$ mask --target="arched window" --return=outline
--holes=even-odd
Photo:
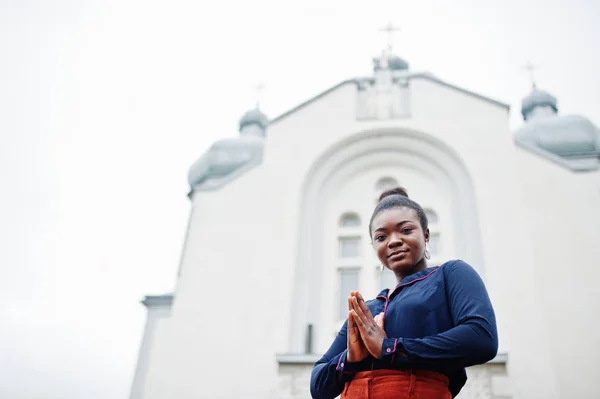
[[[359,290],[360,284],[359,285],[360,272],[360,268],[345,267],[338,269],[339,280],[338,305],[338,320],[345,320],[348,315],[348,307],[347,298],[352,290]]]
[[[340,227],[359,227],[361,223],[360,218],[356,213],[349,212],[342,215],[339,223]]]
[[[382,193],[382,192],[399,186],[398,182],[393,178],[391,177],[383,177],[377,181],[375,188],[378,193]]]

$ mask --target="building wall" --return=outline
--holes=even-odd
[[[472,189],[474,199],[463,213],[456,212],[461,224],[476,229],[476,240],[460,234],[463,245],[472,246],[480,239],[483,253],[482,262],[475,262],[474,266],[482,272],[496,309],[500,333],[501,352],[508,352],[511,386],[516,397],[556,397],[554,373],[549,365],[550,348],[547,337],[535,328],[543,322],[540,310],[540,298],[529,282],[534,278],[533,259],[525,240],[528,235],[522,231],[513,232],[510,250],[506,248],[504,228],[508,224],[518,225],[524,218],[519,192],[518,174],[515,149],[509,129],[506,109],[438,85],[427,79],[411,81],[411,92],[413,115],[411,119],[354,124],[354,132],[346,133],[345,139],[362,134],[375,136],[381,132],[396,132],[389,135],[407,137],[407,132],[413,132],[412,141],[437,140],[443,144],[433,146],[432,150],[448,147],[455,157],[441,165],[445,167],[464,167],[467,171],[467,183],[459,179],[465,190],[461,189],[457,199]],[[302,349],[304,325],[297,324],[291,331],[290,347],[293,352]],[[306,125],[318,130],[318,124],[310,125],[310,119],[300,112],[292,116],[299,118],[285,133],[293,136],[300,133],[297,129]],[[308,309],[316,309],[309,304],[292,312],[290,326],[302,322],[302,318],[315,314]],[[306,280],[310,280],[310,286],[319,291],[321,287],[301,272],[315,263],[308,259],[303,267],[297,267],[298,277],[294,281],[296,286]],[[312,210],[318,211],[326,205],[322,193],[319,199],[304,198],[304,201],[315,201]],[[336,155],[335,143],[322,152],[321,157],[327,159]],[[471,214],[477,215],[478,226],[465,222]],[[330,137],[325,129],[320,132],[324,142]],[[328,340],[324,339],[316,346],[322,350]],[[325,184],[321,191],[338,189]],[[546,384],[532,384],[537,380],[548,380]],[[420,160],[431,159],[421,152]],[[301,236],[315,238],[313,234],[301,234]],[[292,152],[279,150],[279,155]],[[433,161],[444,157],[439,153]],[[306,251],[300,251],[298,256],[303,256]],[[397,148],[401,156],[407,155]],[[313,248],[317,253],[323,248]],[[298,147],[297,154],[304,150]],[[300,221],[306,217],[301,214]]]
[[[276,361],[275,354],[304,352],[306,323],[316,324],[315,351],[322,352],[333,338],[331,328],[325,326],[327,317],[319,305],[333,282],[318,272],[331,250],[324,228],[347,206],[340,196],[346,186],[351,197],[366,178],[391,172],[417,196],[439,195],[450,201],[435,204],[455,223],[449,236],[452,244],[447,256],[465,257],[484,277],[498,315],[502,351],[508,352],[509,382],[517,398],[556,397],[547,334],[537,328],[544,323],[537,288],[530,285],[536,276],[527,230],[511,229],[507,247],[507,226],[517,226],[524,221],[515,150],[508,128],[507,109],[421,78],[410,81],[411,119],[356,122],[356,87],[349,83],[284,117],[269,128],[263,164],[216,191],[193,193],[191,221],[171,317],[158,325],[143,389],[143,399],[244,397],[249,398],[278,398],[281,366]],[[439,183],[438,191],[431,189],[433,182]]]
[[[544,323],[537,328],[548,332],[551,349],[550,353],[560,398],[600,398],[600,386],[594,381],[598,376],[598,366],[600,359],[600,333],[600,319],[595,316],[600,308],[600,286],[597,282],[600,277],[600,189],[600,172],[575,173],[523,149],[518,149],[518,158],[527,224],[520,224],[528,230],[527,245],[534,256],[535,284],[542,300]]]
[[[281,264],[269,256],[269,248],[277,245],[275,225],[266,222],[271,214],[269,207],[270,200],[263,195],[269,188],[260,169],[255,169],[218,191],[195,193],[192,197],[192,220],[170,320],[157,331],[157,344],[152,356],[144,398],[223,398],[227,397],[270,398],[276,388],[276,362],[274,356],[264,355],[275,352],[275,329],[280,313],[277,308],[279,293],[278,274]]]
[[[423,78],[415,78],[411,83],[412,118],[387,121],[356,121],[354,112],[356,87],[350,83],[309,105],[276,122],[269,132],[264,168],[286,171],[287,188],[292,194],[286,202],[286,218],[292,221],[304,218],[301,208],[309,199],[304,197],[313,172],[318,166],[316,160],[334,155],[339,143],[362,134],[374,136],[379,132],[416,132],[412,136],[427,136],[440,141],[457,153],[460,160],[465,162],[469,174],[474,169],[481,169],[482,182],[488,178],[484,171],[491,170],[501,155],[487,156],[482,153],[488,144],[503,151],[512,151],[506,109],[445,87]],[[304,333],[307,321],[292,328],[290,342],[281,349],[294,352],[301,351],[304,345]],[[299,248],[299,232],[290,227],[288,245],[297,245],[289,248],[288,254],[293,254],[292,263],[307,255],[308,249]],[[290,313],[290,325],[312,313],[308,304],[302,302],[296,305],[302,307]],[[310,277],[296,273],[290,277],[294,286],[307,282]],[[485,268],[481,255],[473,265],[479,269]],[[326,207],[327,203],[316,204],[317,210]],[[316,243],[311,250],[320,251]],[[463,241],[462,245],[468,246],[474,244]],[[475,235],[478,240],[480,235],[478,229]],[[311,279],[310,284],[320,289]],[[472,208],[479,205],[473,201]],[[296,266],[301,271],[305,266]],[[371,154],[374,159],[378,154]]]
[[[136,368],[130,396],[130,399],[142,399],[144,396],[144,388],[146,381],[149,366],[150,366],[151,353],[157,342],[156,337],[156,333],[159,324],[163,323],[170,317],[171,311],[170,305],[164,304],[162,305],[152,305],[148,306],[147,319],[141,344],[138,357],[138,362]]]

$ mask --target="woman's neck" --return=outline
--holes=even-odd
[[[399,283],[404,279],[412,275],[420,272],[426,269],[427,268],[427,264],[425,259],[423,259],[411,268],[405,273],[398,273],[396,274],[397,282]]]

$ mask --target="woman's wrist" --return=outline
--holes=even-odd
[[[358,363],[363,360],[362,359],[358,359],[354,356],[352,354],[349,350],[346,355],[346,362],[349,363]]]
[[[346,355],[346,362],[349,363],[354,363],[354,359],[352,357],[351,353],[348,351]]]

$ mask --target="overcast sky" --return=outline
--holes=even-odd
[[[237,0],[201,1],[193,0],[0,0],[0,398],[127,399],[146,313],[139,301],[144,295],[168,292],[173,288],[188,215],[186,169],[216,139],[237,135],[237,118],[255,103],[255,85],[266,81],[262,108],[273,117],[348,77],[371,74],[371,57],[379,53],[387,40],[377,29],[391,20],[403,29],[395,38],[395,50],[417,70],[428,70],[445,81],[511,104],[510,128],[520,126],[520,101],[532,85],[521,67],[529,61],[539,66],[537,84],[557,96],[561,113],[580,113],[600,126],[600,26],[600,2],[591,0],[497,1],[465,0],[362,1],[354,0]]]

